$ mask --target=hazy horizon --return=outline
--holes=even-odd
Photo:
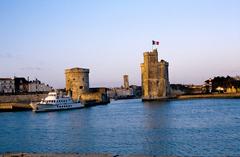
[[[130,84],[141,85],[140,63],[143,63],[143,52],[152,50],[151,40],[156,40],[160,41],[160,46],[158,47],[159,59],[163,59],[169,62],[169,71],[170,83],[201,84],[208,78],[216,76],[233,76],[240,75],[240,1],[236,0],[204,0],[198,1],[184,0],[180,1],[174,0],[167,1],[157,0],[130,0],[115,1],[105,0],[100,1],[58,0],[0,0],[0,77],[12,77],[14,76],[36,78],[56,88],[65,88],[65,82],[64,70],[70,68],[77,67],[90,69],[90,87],[104,86],[108,87],[121,86],[123,83],[123,74],[129,75],[129,80]]]

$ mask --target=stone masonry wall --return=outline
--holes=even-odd
[[[170,87],[168,75],[168,62],[164,61],[165,60],[158,61],[158,54],[157,49],[155,49],[151,52],[145,52],[144,55],[144,63],[141,64],[142,85],[143,91],[143,99],[158,99],[160,98],[169,96],[170,92]]]
[[[23,102],[26,103],[35,102],[41,101],[41,99],[43,99],[48,95],[46,94],[30,94],[28,95],[6,95],[0,96],[0,103],[19,103]]]
[[[66,92],[72,96],[73,100],[78,100],[80,95],[83,93],[88,92],[89,88],[89,69],[77,68],[73,68],[71,69],[67,69],[65,70],[66,84]]]

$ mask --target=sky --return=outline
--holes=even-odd
[[[12,77],[14,76],[36,78],[56,88],[65,88],[65,79],[64,70],[71,67],[90,68],[90,87],[115,87],[123,85],[123,74],[129,75],[129,80],[130,84],[141,85],[141,76],[140,65],[143,61],[143,53],[152,49],[151,40],[157,40],[161,42],[158,47],[159,59],[163,59],[169,62],[169,73],[170,83],[195,84],[201,84],[210,77],[219,76],[233,76],[240,75],[240,0],[180,0],[113,0],[0,0],[0,77]]]

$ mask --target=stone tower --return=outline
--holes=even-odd
[[[124,88],[127,89],[129,88],[129,84],[128,75],[123,75],[124,84]]]
[[[89,69],[77,68],[73,68],[71,69],[67,69],[65,70],[66,84],[66,92],[71,95],[73,100],[78,100],[81,94],[89,91]]]
[[[158,54],[157,49],[155,49],[151,52],[145,52],[144,55],[144,63],[141,64],[142,85],[143,95],[142,99],[145,100],[152,100],[157,99],[166,98],[169,96],[170,92],[170,86],[168,74],[168,62],[164,61],[165,60],[158,61]]]

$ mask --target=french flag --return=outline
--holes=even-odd
[[[158,41],[152,40],[152,45],[159,45],[161,43]]]

